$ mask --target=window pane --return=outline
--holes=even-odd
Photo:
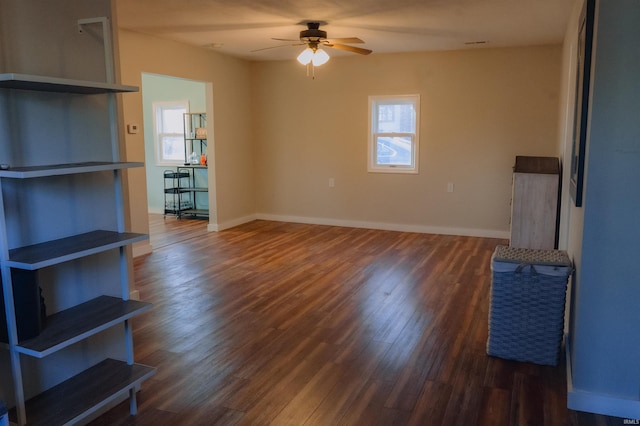
[[[184,150],[184,140],[182,136],[161,136],[162,144],[162,160],[171,160],[184,161],[185,157]]]
[[[418,174],[418,150],[420,110],[420,95],[393,95],[391,96],[369,96],[369,119],[370,125],[368,143],[368,172]]]
[[[378,110],[378,122],[392,122],[394,119],[394,105],[379,105]]]
[[[411,137],[377,137],[376,158],[376,164],[381,165],[395,165],[408,166],[412,165],[412,141]]]
[[[416,128],[415,121],[416,113],[415,115],[414,105],[410,103],[380,103],[377,105],[378,109],[378,133],[389,133],[393,132],[404,133],[414,133]]]
[[[184,109],[162,109],[162,124],[161,133],[183,133],[183,114],[187,111]]]

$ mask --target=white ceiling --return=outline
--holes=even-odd
[[[349,1],[321,0],[117,0],[119,25],[123,28],[197,46],[211,48],[226,54],[252,60],[281,60],[294,58],[303,47],[291,47],[291,43],[274,41],[270,38],[298,39],[300,31],[307,28],[300,22],[309,20],[327,22],[320,28],[327,31],[329,38],[358,37],[366,42],[355,46],[373,50],[374,54],[379,53],[535,45],[558,43],[562,41],[569,16],[575,0],[355,0]],[[331,56],[355,54],[327,48]],[[252,50],[280,45],[285,46],[256,52]],[[486,40],[486,44],[464,44]]]

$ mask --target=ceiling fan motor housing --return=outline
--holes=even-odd
[[[307,25],[308,29],[300,32],[300,37],[301,41],[306,42],[317,42],[327,38],[327,32],[319,29],[320,23],[316,22],[308,22]]]

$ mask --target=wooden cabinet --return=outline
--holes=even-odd
[[[514,247],[538,249],[555,249],[556,241],[559,177],[559,163],[556,157],[537,157],[517,156],[514,168],[511,214],[511,240],[510,245]]]

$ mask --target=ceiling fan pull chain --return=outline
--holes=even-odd
[[[306,65],[307,69],[307,77],[311,76],[313,78],[311,79],[315,79],[315,68],[312,62],[310,62]]]

